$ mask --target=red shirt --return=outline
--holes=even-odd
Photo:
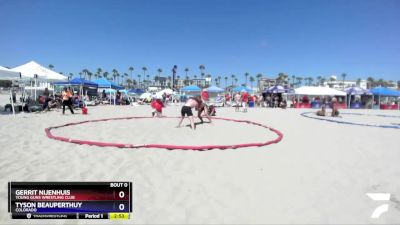
[[[208,100],[209,96],[208,92],[207,91],[203,91],[201,94],[203,99],[206,100]]]
[[[245,92],[242,94],[242,101],[244,102],[248,102],[248,94],[249,93]]]
[[[161,100],[157,99],[155,102],[154,107],[156,110],[156,111],[161,112],[162,112],[162,109],[164,106]]]

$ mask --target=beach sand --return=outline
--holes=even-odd
[[[229,118],[250,120],[270,126],[282,132],[284,136],[282,142],[262,147],[254,147],[231,150],[191,151],[156,149],[123,149],[72,144],[49,139],[44,132],[46,127],[85,120],[132,116],[148,116],[152,113],[149,106],[98,106],[89,108],[89,115],[82,115],[78,110],[76,115],[71,115],[69,111],[63,116],[60,111],[35,114],[0,115],[1,152],[0,157],[0,183],[4,186],[0,190],[0,224],[108,224],[112,221],[66,220],[33,220],[29,221],[11,220],[7,210],[7,181],[133,181],[133,211],[131,220],[111,223],[160,224],[214,224],[218,223],[233,224],[279,224],[284,223],[307,224],[370,224],[400,224],[400,129],[355,126],[311,119],[301,116],[301,112],[316,111],[309,109],[279,109],[251,108],[247,113],[235,112],[234,108],[217,108],[217,116]],[[197,131],[192,131],[189,127],[175,128],[179,119],[143,119],[139,120],[125,120],[83,124],[54,130],[54,134],[82,139],[136,144],[151,143],[192,145],[203,144],[230,144],[263,141],[276,138],[275,134],[263,128],[246,124],[215,120],[215,126],[208,124],[199,125]],[[344,115],[342,120],[375,124],[400,124],[400,111],[352,110],[340,110],[346,112],[393,115],[399,117],[387,117]],[[391,193],[391,200],[387,202],[372,201],[365,193]],[[378,219],[370,219],[373,209],[384,203],[389,204],[389,210]],[[180,106],[169,106],[163,110],[165,116],[179,116]],[[187,119],[183,124],[189,124]]]

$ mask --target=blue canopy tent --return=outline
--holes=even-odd
[[[370,90],[370,92],[374,95],[382,96],[395,97],[400,97],[400,92],[392,89],[381,87],[377,87]]]
[[[224,89],[220,88],[216,86],[212,86],[206,89],[205,90],[205,91],[213,93],[217,93],[224,92]]]
[[[101,88],[103,89],[107,92],[106,93],[110,94],[110,99],[109,97],[110,103],[110,104],[112,103],[111,99],[114,98],[114,104],[115,102],[115,95],[116,91],[111,91],[114,90],[121,90],[125,88],[121,86],[120,86],[115,83],[104,78],[100,78],[94,81],[94,82],[98,84],[100,89]],[[112,94],[114,94],[114,97],[112,97]]]
[[[128,93],[134,93],[140,95],[144,93],[145,93],[145,91],[141,89],[132,89],[128,91],[130,92]]]
[[[53,85],[56,86],[76,86],[80,88],[81,95],[86,94],[90,96],[97,96],[97,92],[98,84],[88,80],[86,80],[82,78],[75,78],[69,81],[64,81],[54,82]]]
[[[180,91],[185,92],[200,92],[201,90],[202,89],[195,85],[189,85],[191,86],[186,86],[180,89]]]
[[[393,97],[397,98],[400,97],[400,92],[395,90],[383,87],[377,87],[370,90],[370,91],[374,96],[378,96],[378,101],[379,107],[381,104],[381,96],[384,97]],[[396,108],[399,108],[399,102],[397,100],[398,107]]]
[[[237,87],[231,90],[234,92],[252,92],[252,89],[248,88],[249,87],[247,87],[241,86]]]
[[[111,81],[106,80],[108,79],[102,78],[100,78],[98,79],[94,81],[94,82],[99,85],[97,86],[100,88],[109,88],[119,90],[124,89],[124,87],[118,85]]]

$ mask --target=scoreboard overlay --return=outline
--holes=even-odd
[[[132,211],[132,182],[8,182],[8,211],[11,215],[11,219],[129,219]]]

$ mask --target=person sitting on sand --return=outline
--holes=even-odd
[[[190,97],[186,102],[184,106],[182,106],[181,111],[181,118],[177,127],[178,128],[180,127],[186,115],[189,118],[191,127],[194,131],[195,127],[193,115],[192,108],[194,108],[198,109],[201,105],[202,103],[200,97],[195,97],[197,98]]]
[[[317,116],[326,116],[326,109],[325,105],[322,105],[322,107],[320,111],[319,109],[316,113]]]
[[[337,100],[334,96],[332,99],[332,104],[331,102],[332,106],[332,111],[331,116],[334,117],[338,117],[339,115],[339,111],[337,105]]]

